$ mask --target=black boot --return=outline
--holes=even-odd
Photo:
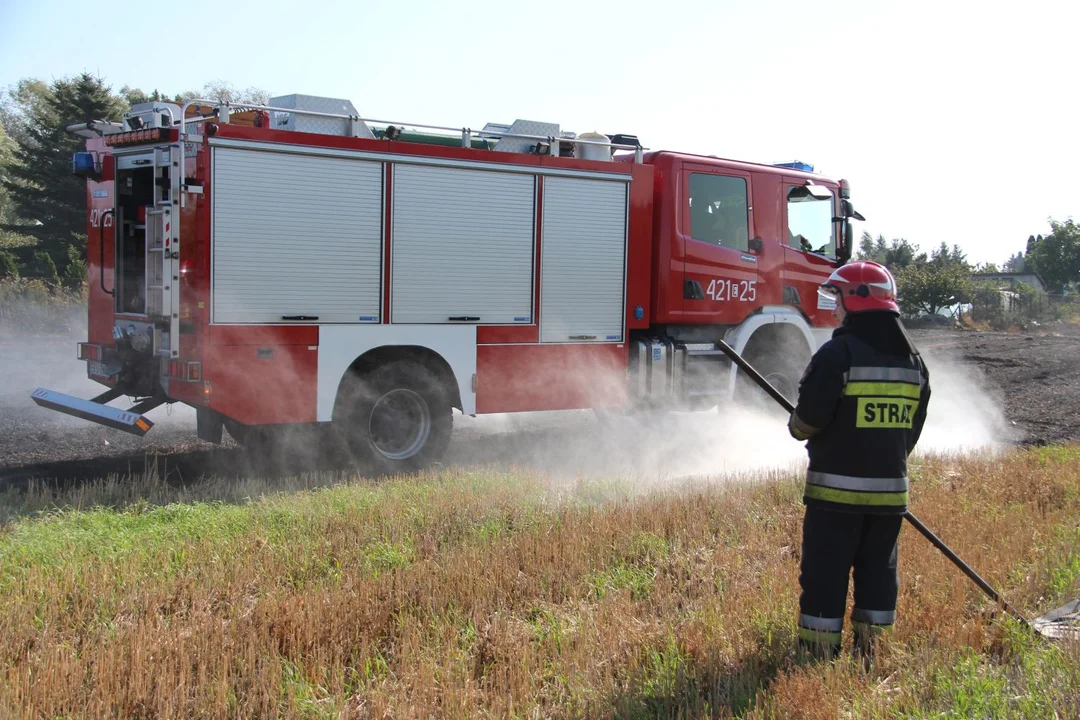
[[[865,671],[869,672],[874,662],[877,645],[885,639],[886,632],[881,628],[873,626],[864,626],[860,623],[856,623],[855,628],[853,646],[853,651],[856,657],[860,660]]]
[[[800,662],[832,662],[838,656],[840,648],[833,643],[820,641],[813,641],[800,637],[798,640],[798,646],[797,655]]]

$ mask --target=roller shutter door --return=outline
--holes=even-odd
[[[554,177],[544,179],[543,205],[540,330],[542,342],[619,342],[623,341],[625,282],[627,187],[626,182]]]
[[[535,181],[532,175],[462,168],[396,165],[393,172],[392,279],[392,320],[396,323],[428,323],[527,324],[533,321]]]
[[[210,190],[213,207],[212,234],[212,318],[215,323],[283,323],[283,316],[317,317],[319,323],[378,322],[381,308],[382,218],[383,165],[379,162],[232,148],[214,148]]]

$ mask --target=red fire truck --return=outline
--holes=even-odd
[[[144,414],[165,402],[194,406],[199,438],[220,443],[224,428],[242,445],[273,438],[276,430],[298,426],[327,427],[361,459],[382,470],[414,470],[438,459],[449,443],[454,409],[465,415],[593,408],[599,411],[710,408],[733,399],[745,383],[715,343],[724,339],[790,398],[810,354],[830,335],[834,322],[815,289],[851,252],[853,210],[848,182],[824,177],[801,163],[770,165],[644,148],[634,135],[567,132],[557,124],[520,120],[474,130],[362,119],[348,100],[289,94],[257,106],[203,100],[135,105],[120,123],[88,122],[67,129],[86,138],[86,149],[73,158],[73,172],[87,180],[89,331],[77,351],[90,377],[107,388],[90,401],[40,388],[32,394],[37,404],[142,436],[154,425]],[[133,399],[125,410],[107,405],[124,395]]]

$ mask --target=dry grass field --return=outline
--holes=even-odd
[[[641,489],[620,479],[564,483],[522,472],[454,470],[376,483],[349,476],[306,476],[269,481],[218,479],[196,486],[172,487],[155,478],[115,479],[52,493],[43,488],[0,494],[0,717],[395,717],[742,717],[767,718],[904,717],[1080,717],[1080,647],[1030,638],[907,524],[901,536],[901,592],[895,636],[868,673],[847,655],[832,665],[801,665],[794,654],[802,505],[800,479],[791,470]],[[1080,593],[1080,447],[1016,449],[999,456],[922,458],[912,469],[914,512],[1020,609],[1033,617]]]

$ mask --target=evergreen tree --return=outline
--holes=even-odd
[[[1064,293],[1080,283],[1080,227],[1071,218],[1063,222],[1050,220],[1050,224],[1053,232],[1046,236],[1029,237],[1025,259],[1026,266],[1038,273],[1046,284],[1049,291],[1055,293]]]
[[[43,103],[45,98],[50,94],[49,86],[43,81],[36,79],[24,78],[4,91],[0,96],[0,125],[3,125],[8,136],[17,143],[30,142],[27,130],[27,118],[30,114],[30,108]]]
[[[7,278],[18,278],[20,274],[17,261],[14,254],[4,250],[0,250],[0,279]]]
[[[913,317],[923,314],[936,315],[943,309],[970,301],[975,290],[971,275],[971,267],[959,247],[954,245],[951,251],[943,241],[937,250],[933,251],[929,259],[923,253],[898,274],[899,302],[905,315]]]
[[[27,248],[35,243],[33,239],[19,232],[7,229],[20,224],[16,214],[14,206],[4,185],[5,178],[10,177],[10,169],[14,162],[17,143],[7,134],[6,125],[13,122],[11,117],[0,117],[0,278],[17,275],[18,259],[16,253],[17,248]]]
[[[1016,273],[1024,272],[1026,268],[1026,264],[1024,254],[1018,251],[1016,254],[1011,256],[1006,262],[1004,266],[1005,272]]]
[[[84,73],[74,78],[55,81],[38,100],[24,108],[25,136],[18,138],[14,161],[8,164],[3,184],[15,213],[29,225],[9,225],[6,229],[31,236],[36,241],[32,261],[37,266],[66,277],[71,257],[79,257],[85,248],[86,200],[85,181],[71,174],[71,156],[84,147],[84,140],[65,132],[66,125],[93,120],[118,120],[127,104],[112,94],[99,78]],[[76,247],[76,255],[69,252],[69,246]],[[48,263],[39,254],[47,255]]]
[[[864,231],[861,238],[858,255],[858,259],[875,261],[887,267],[895,274],[912,264],[920,257],[925,260],[925,254],[917,256],[917,248],[905,239],[901,238],[887,242],[884,235],[879,235],[876,240],[868,233]]]

